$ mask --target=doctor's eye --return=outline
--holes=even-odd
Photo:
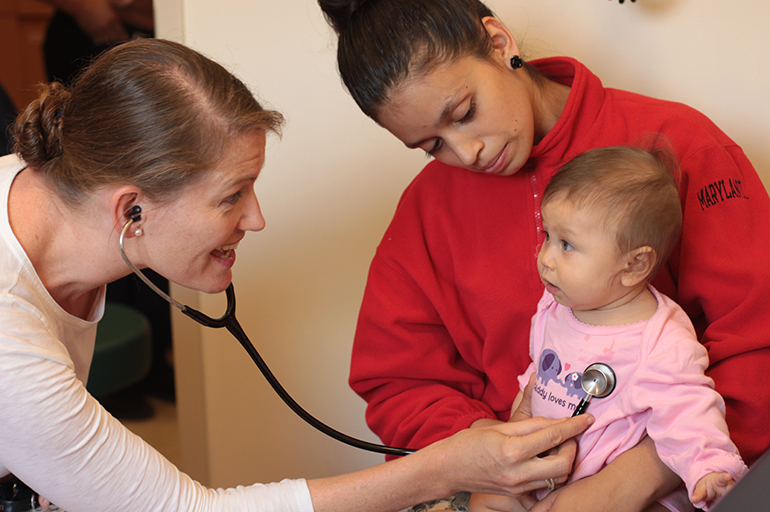
[[[239,191],[228,197],[223,201],[230,204],[234,204],[236,203],[241,199],[243,195],[243,191],[239,189]]]

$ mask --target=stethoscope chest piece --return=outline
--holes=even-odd
[[[586,392],[586,396],[581,400],[573,414],[573,417],[584,413],[593,397],[602,398],[609,396],[614,391],[616,384],[616,377],[614,372],[610,366],[604,363],[593,363],[587,367],[583,373],[581,380],[581,387]]]

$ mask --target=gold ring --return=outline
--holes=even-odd
[[[555,488],[555,483],[553,479],[551,478],[547,479],[546,480],[547,487],[549,491],[553,491]]]

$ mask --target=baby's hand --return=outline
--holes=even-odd
[[[473,493],[470,498],[469,511],[472,512],[526,512],[537,502],[531,495],[507,496],[493,495],[489,494]]]
[[[706,475],[698,481],[694,490],[692,500],[693,503],[706,502],[711,502],[724,495],[735,483],[731,474],[723,472],[719,473],[714,472]]]

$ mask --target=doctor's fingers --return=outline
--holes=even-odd
[[[574,440],[568,439],[548,455],[544,457],[535,456],[528,460],[519,464],[518,470],[519,474],[512,477],[511,487],[507,490],[514,494],[524,494],[537,489],[548,488],[552,490],[556,487],[566,483],[572,470],[577,445]]]
[[[498,424],[493,427],[512,437],[510,444],[511,450],[523,450],[522,458],[527,458],[542,453],[583,432],[594,422],[594,418],[589,413],[572,418],[564,419],[550,419],[538,417],[515,422]]]

